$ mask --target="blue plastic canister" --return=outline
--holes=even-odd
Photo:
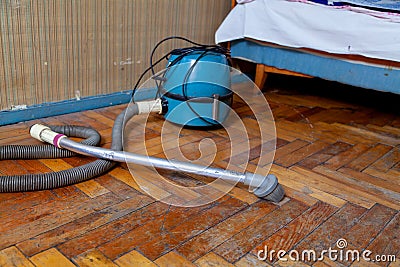
[[[180,125],[202,127],[219,125],[227,118],[232,102],[233,95],[231,91],[230,68],[227,58],[224,54],[214,52],[194,51],[184,55],[177,53],[172,53],[168,61],[167,69],[164,74],[163,91],[163,98],[168,101],[168,112],[164,115],[166,120]]]

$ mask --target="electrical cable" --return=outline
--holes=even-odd
[[[182,95],[184,96],[186,105],[187,105],[192,112],[197,116],[197,118],[210,125],[210,126],[214,126],[219,125],[219,123],[214,121],[211,122],[207,119],[202,116],[194,109],[190,103],[190,100],[187,94],[187,86],[189,78],[193,71],[195,67],[198,63],[208,52],[206,49],[204,52],[202,52],[191,66],[187,72],[184,79],[182,86]]]
[[[153,49],[150,58],[150,66],[145,72],[151,71],[154,78],[155,72],[154,68],[163,58],[167,59],[171,55],[178,55],[173,61],[168,63],[167,67],[170,68],[181,62],[184,57],[194,53],[200,53],[196,60],[186,73],[182,87],[182,92],[183,98],[185,102],[191,111],[201,120],[212,127],[220,124],[214,121],[210,121],[199,114],[189,102],[198,102],[193,100],[199,97],[189,97],[187,94],[187,85],[190,75],[195,67],[201,59],[205,56],[210,53],[222,54],[226,56],[229,65],[231,65],[230,59],[230,55],[229,50],[221,46],[217,45],[210,45],[197,43],[190,40],[184,37],[176,36],[172,36],[165,38],[158,42]],[[154,55],[159,46],[165,42],[172,39],[177,39],[185,41],[196,46],[191,47],[181,48],[175,49],[163,56],[161,60],[157,60],[154,64],[153,61]],[[161,97],[162,85],[162,78],[159,83],[158,79],[155,79],[157,89],[156,98]],[[139,82],[134,86],[134,91],[132,95],[134,95]],[[163,74],[163,78],[165,78],[166,70]],[[201,97],[202,101],[203,100],[208,97]],[[215,100],[210,96],[211,101]],[[144,75],[142,73],[140,80]],[[170,96],[172,94],[165,93]],[[230,96],[232,94],[227,94]]]
[[[142,73],[136,83],[132,91],[131,98],[134,103],[134,96],[136,92],[141,81],[146,73],[151,70],[153,77],[155,74],[155,69],[154,71],[155,66],[159,64],[162,60],[167,59],[172,54],[176,54],[180,55],[172,62],[168,64],[168,67],[174,66],[176,64],[185,56],[193,52],[203,50],[207,48],[216,53],[223,54],[227,57],[229,65],[231,65],[230,58],[230,54],[229,50],[223,47],[218,45],[202,44],[195,42],[187,38],[179,36],[170,36],[161,40],[156,44],[152,50],[150,57],[150,66],[144,71]],[[159,46],[165,42],[174,39],[185,41],[195,46],[196,47],[181,48],[175,49],[169,52],[157,60],[158,61],[153,62],[154,55]],[[159,97],[161,90],[161,85],[155,80],[157,91],[155,98]]]

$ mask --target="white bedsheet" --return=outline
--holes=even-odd
[[[400,23],[345,9],[338,9],[327,6],[282,0],[255,0],[255,1],[238,5],[233,9],[220,26],[215,35],[216,41],[218,43],[244,38],[250,38],[296,48],[309,48],[331,53],[361,55],[372,58],[391,60],[400,62]]]

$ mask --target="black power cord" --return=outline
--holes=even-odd
[[[156,98],[161,96],[161,92],[172,98],[183,100],[197,117],[211,126],[219,125],[219,123],[214,121],[210,121],[202,117],[192,106],[189,102],[209,102],[214,101],[214,97],[191,97],[187,95],[187,84],[190,76],[194,68],[203,57],[210,53],[221,54],[225,55],[229,65],[231,65],[230,58],[230,51],[222,46],[201,44],[180,36],[171,36],[166,38],[165,38],[158,42],[153,49],[150,58],[150,66],[142,73],[134,87],[132,93],[132,99],[134,102],[134,96],[141,81],[146,73],[151,70],[151,72],[155,81],[157,89]],[[155,77],[155,66],[157,65],[165,59],[168,60],[171,55],[176,55],[177,57],[167,65],[171,67],[177,64],[186,56],[191,54],[196,53],[200,54],[186,73],[182,87],[182,98],[178,95],[163,91],[162,83],[165,79],[166,70],[162,75],[162,77]],[[175,49],[166,54],[158,60],[154,62],[154,55],[159,46],[165,42],[174,39],[185,41],[195,46],[190,47]],[[225,96],[220,96],[219,100],[233,97],[231,92]]]
[[[151,70],[153,76],[155,73],[154,67],[164,60],[164,59],[168,60],[168,58],[173,52],[181,55],[168,65],[172,66],[176,64],[186,55],[200,49],[213,48],[215,53],[225,54],[229,60],[230,54],[229,50],[225,48],[218,45],[212,45],[202,44],[192,41],[187,38],[179,36],[171,36],[163,39],[156,44],[152,51],[150,58],[150,66],[144,71],[142,73],[136,83],[132,91],[131,97],[134,99],[134,96],[141,81],[146,73]],[[194,45],[198,47],[185,48],[177,49],[171,51],[160,58],[157,61],[153,62],[154,55],[158,47],[165,42],[169,40],[174,40],[172,39],[182,40]]]

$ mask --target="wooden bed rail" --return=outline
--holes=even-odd
[[[273,73],[287,75],[302,77],[311,78],[313,77],[311,76],[300,73],[282,69],[279,69],[271,66],[267,66],[259,63],[256,67],[255,79],[254,82],[261,90],[264,86],[269,73]],[[236,0],[231,0],[231,8],[233,9],[237,4]],[[230,43],[229,42],[228,47],[230,47]]]

